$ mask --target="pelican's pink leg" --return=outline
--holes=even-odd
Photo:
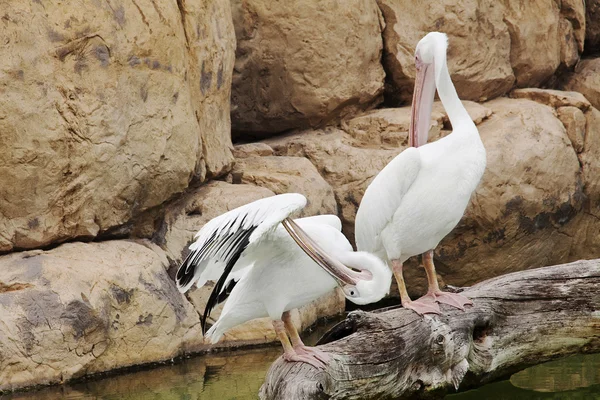
[[[315,359],[319,362],[324,366],[328,363],[331,358],[328,354],[320,350],[315,347],[306,346],[301,339],[297,330],[291,319],[290,313],[286,311],[282,314],[282,319],[285,325],[286,330],[289,332],[292,346],[297,355],[310,357]]]
[[[466,297],[457,293],[451,293],[440,291],[438,283],[435,268],[433,261],[433,249],[423,254],[423,264],[427,274],[428,280],[428,293],[422,298],[433,299],[440,303],[447,304],[456,308],[463,310],[465,305],[473,305],[472,301]]]
[[[402,304],[403,307],[415,311],[418,315],[429,314],[440,314],[441,312],[438,305],[433,298],[421,298],[415,301],[411,300],[407,292],[405,282],[404,282],[402,270],[403,266],[399,260],[392,260],[392,269],[397,282]]]

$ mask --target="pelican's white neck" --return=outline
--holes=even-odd
[[[459,98],[453,84],[447,67],[446,56],[447,47],[446,43],[439,42],[435,48],[434,61],[436,86],[438,94],[454,130],[456,131],[458,127],[476,127],[470,117]],[[466,130],[471,132],[471,129]]]

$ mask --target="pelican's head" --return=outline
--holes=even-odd
[[[343,289],[345,296],[351,301],[357,304],[366,304],[379,301],[388,293],[391,283],[391,271],[381,259],[369,253],[344,250],[336,251],[331,254],[327,253],[290,218],[281,221],[283,226],[301,249],[328,273]]]
[[[355,279],[355,284],[347,284],[342,287],[346,298],[356,304],[362,305],[376,302],[382,299],[389,291],[391,283],[392,273],[385,263],[376,256],[366,252],[350,252],[339,258],[341,262],[348,266],[361,271],[351,275]]]
[[[441,69],[445,62],[446,53],[448,42],[446,34],[438,32],[430,32],[418,42],[415,52],[415,65],[417,70],[413,95],[411,123],[409,130],[409,145],[417,147],[427,143],[432,107],[437,83]]]
[[[445,52],[447,48],[448,39],[446,34],[438,32],[430,32],[419,41],[415,50],[415,62],[417,70],[434,63],[434,59],[440,48]]]

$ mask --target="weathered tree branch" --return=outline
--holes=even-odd
[[[600,352],[600,260],[592,260],[514,273],[485,281],[463,291],[475,304],[463,311],[442,306],[443,315],[421,317],[403,308],[381,310],[375,313],[355,312],[325,335],[319,348],[332,354],[333,359],[325,371],[318,371],[305,363],[290,363],[279,358],[270,368],[260,394],[262,399],[391,399],[409,396],[413,398],[430,398],[442,395],[458,386],[461,390],[476,387],[504,377],[529,366],[574,353]]]

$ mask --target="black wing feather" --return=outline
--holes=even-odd
[[[250,236],[256,227],[250,227],[249,229],[237,232],[238,234],[236,238],[234,238],[234,245],[230,247],[230,251],[227,253],[232,255],[227,261],[224,271],[212,290],[204,311],[201,321],[202,329],[204,335],[206,327],[206,321],[212,310],[215,306],[219,304],[219,300],[222,289],[231,271],[245,249],[248,245]]]

